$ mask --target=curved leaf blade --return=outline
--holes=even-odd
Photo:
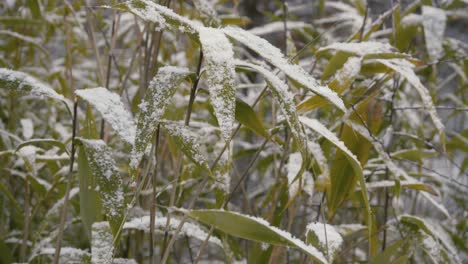
[[[184,211],[188,216],[196,220],[213,226],[228,234],[249,240],[282,246],[293,246],[308,254],[311,258],[320,263],[328,263],[323,254],[314,247],[306,244],[302,241],[294,237],[289,233],[270,225],[268,222],[261,218],[257,218],[242,214],[223,210],[192,210],[190,211]]]

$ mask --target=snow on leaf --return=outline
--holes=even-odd
[[[194,238],[201,241],[204,241],[208,234],[205,230],[203,230],[199,225],[192,223],[188,222],[183,225],[181,230],[178,236],[185,235]],[[150,233],[149,232],[150,228],[150,216],[142,216],[144,217],[134,218],[124,224],[123,229],[135,229]],[[176,218],[171,218],[170,224],[167,231],[166,230],[167,218],[161,216],[155,218],[154,222],[156,230],[163,233],[166,231],[171,233],[177,229],[180,223],[180,220]],[[223,246],[221,241],[216,236],[211,236],[208,241],[221,247]]]
[[[173,138],[176,144],[185,155],[193,162],[204,170],[211,175],[211,171],[207,161],[201,151],[200,141],[195,133],[192,132],[189,127],[183,125],[175,122],[166,122],[161,123],[169,135]]]
[[[91,253],[91,259],[92,263],[107,264],[111,264],[112,262],[114,248],[113,243],[113,238],[110,227],[108,222],[97,222],[92,225]]]
[[[402,59],[386,59],[388,60],[381,59],[377,59],[377,61],[397,72],[401,75],[416,89],[420,96],[430,116],[433,121],[435,126],[442,138],[444,138],[444,126],[439,117],[436,110],[431,96],[428,90],[424,86],[419,79],[415,73],[413,69],[413,65],[406,60]]]
[[[0,88],[4,88],[8,89],[12,91],[16,91],[22,94],[30,94],[34,96],[43,97],[47,97],[63,101],[67,103],[66,99],[61,95],[57,93],[54,89],[35,78],[25,73],[4,68],[0,68]]]
[[[424,28],[424,32],[426,47],[431,61],[435,61],[439,59],[443,54],[443,42],[442,44],[447,18],[445,12],[441,9],[430,6],[423,5],[422,8],[422,23]]]
[[[27,140],[31,138],[33,136],[34,130],[34,125],[31,119],[27,118],[25,119],[21,119],[20,121],[22,128],[22,132],[23,138]]]
[[[245,45],[260,55],[267,61],[286,73],[287,76],[314,92],[325,98],[335,105],[340,109],[344,111],[345,107],[343,102],[336,93],[325,86],[319,85],[317,81],[311,76],[301,67],[298,65],[289,63],[280,50],[272,45],[267,41],[249,32],[236,27],[227,27],[223,29],[225,34]]]
[[[76,95],[88,102],[99,111],[103,117],[112,127],[122,139],[133,145],[135,140],[135,136],[136,130],[135,123],[129,111],[127,111],[123,103],[118,95],[102,87],[88,89],[76,90]]]
[[[116,235],[121,223],[123,220],[125,205],[122,179],[118,171],[114,160],[111,155],[111,149],[101,140],[92,140],[80,138],[77,138],[77,143],[83,147],[86,153],[88,164],[97,182],[102,203],[106,211],[106,214],[114,235]]]
[[[187,215],[196,220],[213,226],[228,234],[246,239],[269,244],[283,246],[293,246],[308,254],[311,258],[320,263],[328,263],[326,259],[321,252],[314,247],[306,244],[301,240],[294,237],[288,232],[272,226],[264,219],[251,216],[230,211],[218,210],[191,210],[185,212]]]
[[[300,116],[300,121],[309,128],[324,137],[341,150],[350,163],[354,171],[358,177],[361,188],[361,192],[367,216],[367,221],[369,232],[369,237],[372,233],[371,231],[372,227],[372,219],[370,206],[368,197],[367,192],[366,184],[361,165],[359,161],[355,155],[350,151],[340,139],[317,120]]]
[[[374,54],[391,53],[396,53],[398,52],[395,48],[390,45],[386,43],[371,41],[367,42],[345,43],[333,43],[327,46],[320,48],[316,53],[319,54],[324,52],[328,50],[336,50],[350,53],[355,54],[361,56]]]
[[[335,255],[340,248],[343,242],[343,239],[339,233],[335,229],[332,225],[325,224],[318,222],[316,223],[311,223],[306,226],[307,234],[307,241],[313,245],[319,248],[323,252],[327,254],[330,262],[332,262]]]
[[[164,6],[157,4],[152,1],[148,0],[132,0],[125,2],[116,7],[122,6],[145,21],[149,22],[153,22],[159,25],[160,27],[187,33],[192,35],[196,35],[199,28],[203,26],[200,22],[191,20],[181,16],[177,14],[172,10]]]
[[[287,85],[273,73],[261,66],[251,63],[240,60],[235,60],[236,65],[243,67],[250,68],[262,74],[271,89],[273,95],[275,99],[279,104],[282,112],[286,118],[286,120],[291,130],[293,136],[301,150],[303,157],[307,155],[307,139],[303,128],[301,124],[297,115],[293,98],[293,94],[289,90]]]
[[[159,70],[155,77],[150,82],[144,98],[139,105],[139,115],[137,125],[135,141],[131,163],[132,167],[136,168],[147,147],[148,143],[151,139],[152,135],[156,129],[157,125],[164,113],[166,107],[169,103],[177,88],[181,81],[192,73],[186,68],[166,66],[159,69]]]
[[[206,68],[206,74],[207,82],[209,87],[210,99],[214,109],[221,131],[222,138],[226,141],[230,138],[235,117],[235,79],[234,55],[232,45],[221,30],[212,28],[201,28],[199,34],[200,41],[202,46]]]
[[[215,9],[213,3],[207,0],[194,0],[193,2],[195,6],[195,8],[199,11],[201,16],[207,19],[209,21],[207,21],[209,25],[216,26],[220,24],[221,22],[220,18],[219,18]]]
[[[302,164],[302,158],[300,153],[298,152],[294,152],[296,153],[291,153],[289,156],[289,160],[287,166],[287,176],[289,187],[288,189],[290,197],[292,197],[298,193],[300,186],[300,181],[295,179],[299,172],[301,168]]]
[[[69,247],[62,247],[60,253],[60,264],[71,263],[86,263],[86,260],[89,260],[90,254],[86,251],[81,249]],[[36,263],[36,261],[32,261],[33,259],[42,255],[48,255],[52,256],[56,253],[55,248],[49,247],[46,247],[42,248],[29,259],[29,263]]]
[[[259,36],[266,35],[278,32],[283,32],[284,30],[284,22],[282,21],[276,21],[257,27],[253,28],[247,31],[253,34]],[[313,27],[311,25],[301,21],[287,21],[287,26],[288,30],[300,29],[305,28],[309,28]]]
[[[40,44],[40,39],[24,35],[17,32],[6,30],[0,30],[0,35],[5,35],[21,40],[38,48],[44,53],[48,55],[48,53],[46,49]]]

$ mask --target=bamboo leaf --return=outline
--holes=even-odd
[[[97,181],[91,169],[88,164],[85,150],[81,149],[78,154],[78,176],[79,184],[80,206],[80,212],[81,220],[87,232],[88,237],[91,239],[92,227],[93,223],[97,222],[102,221],[102,204],[97,191],[96,190],[98,186]]]
[[[268,222],[263,219],[228,211],[220,210],[193,210],[184,212],[192,218],[199,221],[215,227],[226,233],[234,236],[259,242],[282,246],[292,246],[297,248],[307,254],[315,261],[322,263],[328,263],[324,256],[314,247],[306,244],[302,241],[294,237],[289,233],[270,225]]]
[[[11,91],[17,92],[21,94],[29,94],[43,98],[43,97],[47,97],[63,101],[63,102],[68,103],[68,101],[61,95],[57,93],[54,89],[28,74],[22,72],[11,70],[4,68],[0,68],[0,88],[5,88]]]
[[[136,132],[135,142],[132,157],[131,166],[135,168],[139,165],[140,160],[147,148],[148,144],[151,139],[153,134],[156,129],[159,122],[164,113],[166,108],[180,83],[192,73],[187,68],[183,68],[170,66],[166,66],[159,69],[159,70],[155,77],[150,82],[144,98],[139,105],[139,113]]]
[[[369,237],[369,241],[371,241],[372,227],[373,226],[372,215],[369,200],[367,193],[366,182],[362,170],[361,164],[353,153],[345,146],[343,142],[330,131],[322,124],[318,120],[312,119],[305,117],[300,117],[300,121],[309,128],[323,136],[340,150],[345,156],[352,167],[354,172],[357,176],[361,187],[361,193],[367,217],[367,221]],[[332,180],[330,191],[330,196],[329,207],[331,211],[331,215],[333,215],[335,210],[347,194],[347,193],[341,191],[341,189],[333,185],[340,184],[344,184],[341,182],[334,183]],[[372,248],[376,245],[371,245]]]
[[[209,87],[210,99],[214,109],[215,114],[221,129],[222,138],[226,141],[230,139],[235,117],[235,78],[234,55],[232,45],[221,30],[212,28],[200,28],[199,37],[201,43],[204,56],[207,82]]]
[[[197,135],[192,132],[187,126],[173,122],[163,121],[162,125],[166,130],[169,135],[174,139],[178,148],[193,162],[198,166],[206,171],[210,175],[212,175],[210,168],[207,161],[201,151],[200,141]]]
[[[136,127],[133,118],[122,102],[119,95],[116,94],[103,87],[97,87],[99,88],[84,89],[75,91],[76,95],[86,101],[94,107],[112,127],[123,140],[133,145],[135,140]]]
[[[388,67],[403,76],[416,90],[419,94],[422,100],[426,108],[427,106],[427,111],[440,135],[441,139],[442,145],[445,145],[445,137],[444,126],[439,117],[436,110],[431,96],[428,90],[423,85],[415,73],[413,69],[413,65],[407,61],[403,59],[391,59],[385,60],[381,59],[377,59],[377,61]]]
[[[122,179],[115,165],[115,162],[111,155],[111,149],[101,140],[93,140],[80,138],[76,138],[77,144],[82,147],[81,152],[83,149],[86,156],[87,164],[91,171],[97,184],[99,191],[101,201],[106,213],[107,218],[111,227],[114,237],[117,233],[120,225],[124,218],[125,203],[123,189],[123,184]]]
[[[91,253],[91,263],[107,264],[111,264],[113,259],[114,249],[112,232],[108,222],[97,222],[92,225]]]
[[[259,118],[253,109],[246,103],[242,100],[240,99],[236,99],[235,116],[236,120],[240,123],[254,132],[258,135],[267,138],[270,136],[263,125],[263,123]]]
[[[247,31],[234,27],[225,27],[223,30],[227,35],[245,45],[257,53],[280,70],[284,71],[287,76],[295,81],[313,91],[319,95],[325,98],[340,109],[340,110],[345,111],[344,103],[338,95],[327,87],[321,85],[301,67],[298,65],[289,63],[280,50],[272,45],[267,41]]]
[[[327,255],[330,263],[332,263],[334,258],[340,249],[343,242],[343,238],[335,229],[332,225],[325,224],[323,223],[318,222],[314,223],[309,223],[306,228],[307,232],[306,235],[308,244],[311,244],[316,247],[320,249],[323,253]]]
[[[65,145],[60,141],[53,139],[31,139],[21,143],[17,146],[15,151],[19,151],[21,148],[32,145],[38,145],[45,144],[54,146],[59,148],[63,151],[67,153],[68,156],[69,154],[69,153]]]
[[[129,0],[114,7],[117,8],[129,11],[142,19],[147,22],[152,22],[163,28],[187,33],[191,35],[198,35],[198,29],[203,26],[200,22],[191,20],[187,18],[181,16],[177,14],[172,10],[164,6],[157,4],[152,1],[148,0]]]
[[[334,77],[328,86],[339,95],[342,95],[351,85],[360,72],[361,66],[361,58],[353,57],[349,57],[341,69],[336,72]],[[299,104],[298,104],[296,108],[299,113],[303,113],[307,112],[324,105],[328,102],[319,96],[312,96]]]
[[[446,25],[447,17],[444,11],[445,10],[425,5],[422,8],[422,22],[424,30],[424,34],[427,51],[430,59],[433,63],[443,56],[443,47],[444,33]]]

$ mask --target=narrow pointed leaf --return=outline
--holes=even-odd
[[[111,149],[101,140],[92,140],[80,138],[76,139],[78,145],[80,145],[85,152],[88,165],[93,175],[98,187],[102,204],[106,212],[107,218],[110,224],[113,234],[116,235],[124,216],[125,205],[122,179],[118,171],[114,160],[111,155]]]
[[[378,59],[377,61],[388,67],[403,76],[416,90],[419,94],[424,104],[427,108],[427,111],[433,122],[435,126],[442,138],[442,143],[444,143],[444,139],[445,135],[444,130],[444,126],[439,117],[436,110],[431,96],[428,90],[424,86],[419,79],[415,73],[413,69],[413,65],[409,62],[403,59],[387,59],[389,60]]]
[[[236,106],[235,117],[237,121],[254,132],[258,135],[268,138],[269,136],[264,126],[263,127],[263,123],[259,118],[253,109],[246,103],[240,99],[236,99]]]
[[[371,237],[373,224],[370,205],[369,200],[367,193],[366,182],[362,170],[361,164],[356,157],[344,144],[337,136],[330,131],[322,124],[318,120],[312,119],[305,117],[300,117],[301,122],[309,128],[324,137],[339,149],[345,156],[352,167],[354,172],[357,176],[358,179],[361,186],[361,192],[367,217],[367,222],[369,234],[369,237]],[[345,193],[338,192],[339,188],[334,188],[333,183],[330,189],[331,194],[329,203],[331,203],[330,208],[337,208],[339,204],[343,199],[342,197],[348,195]]]
[[[438,60],[443,54],[443,45],[445,26],[446,28],[447,17],[444,10],[437,8],[429,6],[424,5],[422,8],[422,22],[424,29],[424,34],[426,46],[427,51],[432,62]]]
[[[326,99],[343,111],[345,111],[345,107],[343,102],[336,93],[325,86],[321,85],[301,67],[298,65],[289,63],[280,50],[272,45],[267,41],[247,31],[234,27],[228,27],[223,29],[227,35],[245,45],[257,53],[270,63],[279,69],[285,72],[288,77],[318,94]]]
[[[134,145],[136,127],[133,118],[130,113],[125,107],[119,96],[105,88],[101,87],[96,88],[86,89],[75,91],[76,95],[91,104],[103,117],[112,127],[122,139],[131,144]]]
[[[324,254],[328,256],[328,260],[332,263],[335,256],[338,252],[343,242],[343,238],[335,229],[332,225],[322,223],[318,222],[314,222],[307,225],[306,229],[307,231],[306,235],[308,244],[311,244],[316,247],[320,249]]]
[[[263,219],[249,216],[238,213],[221,210],[190,210],[185,213],[192,218],[215,227],[226,233],[234,236],[259,242],[282,246],[292,246],[297,248],[307,254],[315,261],[319,263],[328,263],[324,255],[314,247],[306,244],[302,241],[294,237],[289,233],[270,225],[268,222]]]
[[[175,142],[178,147],[190,160],[203,169],[211,176],[211,171],[207,161],[200,150],[201,146],[198,142],[200,142],[196,134],[195,134],[186,126],[173,122],[166,122],[161,123],[169,135],[173,138]]]
[[[221,135],[226,142],[231,136],[235,115],[235,76],[234,55],[232,45],[221,30],[212,28],[200,28],[199,36],[204,56],[206,72],[205,76],[209,87],[210,99],[219,125],[221,129]]]
[[[47,97],[63,101],[67,103],[66,99],[61,95],[57,93],[54,89],[35,78],[25,73],[4,68],[0,68],[0,88],[5,88],[11,91],[15,91],[21,94],[30,94],[34,96],[43,97]]]
[[[159,71],[149,84],[145,97],[139,105],[139,113],[137,125],[135,141],[132,158],[132,167],[136,167],[145,151],[160,120],[164,113],[166,108],[180,83],[192,73],[187,68],[183,68],[170,66],[159,68]]]
[[[108,222],[98,222],[93,224],[92,228],[91,251],[91,258],[92,256],[91,262],[94,263],[105,264],[109,264],[113,263],[113,252],[114,254],[113,238],[110,227]]]

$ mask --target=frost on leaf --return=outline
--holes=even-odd
[[[345,107],[343,102],[336,93],[325,86],[321,85],[300,66],[295,64],[291,64],[284,56],[279,49],[270,44],[268,41],[240,28],[232,27],[228,27],[223,29],[223,30],[227,35],[245,45],[257,53],[274,66],[281,70],[293,80],[328,100],[342,110],[345,111]]]
[[[174,140],[179,149],[193,162],[211,175],[211,171],[209,167],[208,163],[205,158],[200,149],[201,149],[199,142],[200,142],[196,134],[191,131],[189,127],[179,124],[175,122],[165,122],[161,123],[168,133]]]
[[[289,187],[288,189],[290,197],[294,197],[299,192],[303,189],[311,198],[313,195],[314,181],[312,175],[307,171],[302,175],[298,176],[301,177],[296,179],[300,172],[302,165],[302,158],[301,153],[297,152],[289,154],[289,160],[287,166],[287,176]]]
[[[178,236],[186,235],[186,236],[194,238],[201,241],[205,240],[208,234],[205,230],[204,230],[198,225],[194,223],[186,222],[182,227],[181,231],[178,234]],[[123,229],[134,229],[143,231],[149,233],[150,231],[150,216],[142,216],[144,217],[135,218],[129,221],[124,224]],[[155,230],[163,233],[167,231],[172,234],[178,227],[180,223],[180,220],[176,218],[171,218],[169,226],[166,231],[167,218],[162,216],[155,218],[154,222],[155,226]],[[217,245],[222,247],[222,243],[219,238],[211,235],[209,242]]]
[[[90,140],[81,138],[77,138],[78,143],[84,148],[89,166],[97,182],[102,203],[106,211],[106,214],[114,235],[118,233],[117,232],[123,219],[125,205],[122,179],[116,167],[115,162],[111,155],[111,149],[101,140]]]
[[[283,246],[293,246],[308,254],[315,261],[319,263],[328,263],[326,259],[320,251],[316,248],[314,246],[305,244],[302,240],[298,239],[288,232],[270,225],[267,221],[262,218],[255,217],[230,211],[220,210],[192,210],[186,212],[187,215],[196,220],[213,226],[228,234],[239,237],[259,242]]]
[[[57,93],[54,89],[35,78],[25,73],[4,68],[0,68],[0,88],[5,88],[11,91],[15,91],[21,94],[30,94],[34,96],[43,97],[47,97],[59,100],[66,102],[66,99],[61,95]]]
[[[159,27],[172,30],[183,32],[190,34],[195,35],[197,34],[198,30],[203,25],[199,22],[190,20],[177,14],[172,10],[164,6],[157,4],[152,1],[148,0],[131,0],[121,4],[125,7],[131,12],[144,20],[144,21],[156,23]]]
[[[269,86],[275,99],[279,104],[281,110],[291,130],[291,132],[298,145],[301,149],[301,153],[305,156],[307,152],[307,139],[302,125],[299,121],[295,106],[293,99],[293,95],[288,89],[287,85],[273,73],[261,66],[243,61],[239,60],[235,60],[235,62],[238,66],[250,68],[258,72],[263,75]]]
[[[398,53],[397,49],[386,43],[371,41],[367,42],[351,43],[334,43],[330,45],[320,48],[316,53],[321,53],[328,50],[335,50],[355,54],[360,56],[377,54],[394,53]]]
[[[203,51],[206,68],[206,74],[207,82],[209,87],[210,99],[214,109],[221,131],[222,138],[226,141],[230,138],[234,121],[235,111],[235,69],[233,61],[234,54],[232,45],[221,30],[212,28],[201,28],[199,36]]]
[[[193,2],[196,8],[200,13],[201,16],[206,19],[209,25],[216,26],[220,24],[221,22],[220,18],[218,16],[216,11],[214,7],[213,1],[205,0],[194,0]]]
[[[92,225],[91,253],[91,259],[92,263],[106,264],[110,264],[112,263],[114,247],[113,246],[113,237],[108,222],[97,222]]]
[[[118,95],[106,89],[106,88],[99,87],[97,88],[78,90],[75,92],[78,96],[92,105],[112,127],[125,141],[133,145],[135,138],[135,123],[129,111],[127,111],[123,103]]]
[[[306,228],[307,232],[307,242],[317,247],[324,253],[328,256],[329,261],[332,262],[335,255],[340,248],[343,242],[343,239],[339,233],[335,229],[332,225],[325,224],[318,222],[316,223],[312,223],[308,224]]]
[[[248,31],[252,34],[259,36],[266,35],[278,32],[283,32],[284,30],[284,22],[282,21],[276,21],[257,27],[253,28],[249,30]],[[287,21],[287,26],[288,30],[300,29],[305,28],[312,28],[312,26],[311,25],[301,21]]]
[[[192,73],[186,68],[167,66],[159,69],[159,70],[155,77],[150,82],[144,98],[139,105],[139,115],[137,123],[137,127],[135,141],[131,163],[131,167],[137,167],[140,160],[143,155],[152,136],[160,120],[164,113],[167,106],[181,81]]]
[[[441,9],[429,6],[424,5],[422,8],[422,22],[424,29],[424,33],[426,46],[429,57],[433,62],[439,59],[443,54],[443,45],[442,41],[444,38],[444,33],[446,25],[447,18],[445,12]]]
[[[418,77],[415,73],[413,69],[413,65],[406,60],[402,59],[390,59],[386,60],[382,59],[377,59],[378,62],[388,67],[403,76],[416,90],[419,94],[428,113],[433,121],[436,128],[441,136],[444,137],[444,126],[441,121],[438,115],[433,102],[430,94],[428,90],[424,86],[421,82]]]

